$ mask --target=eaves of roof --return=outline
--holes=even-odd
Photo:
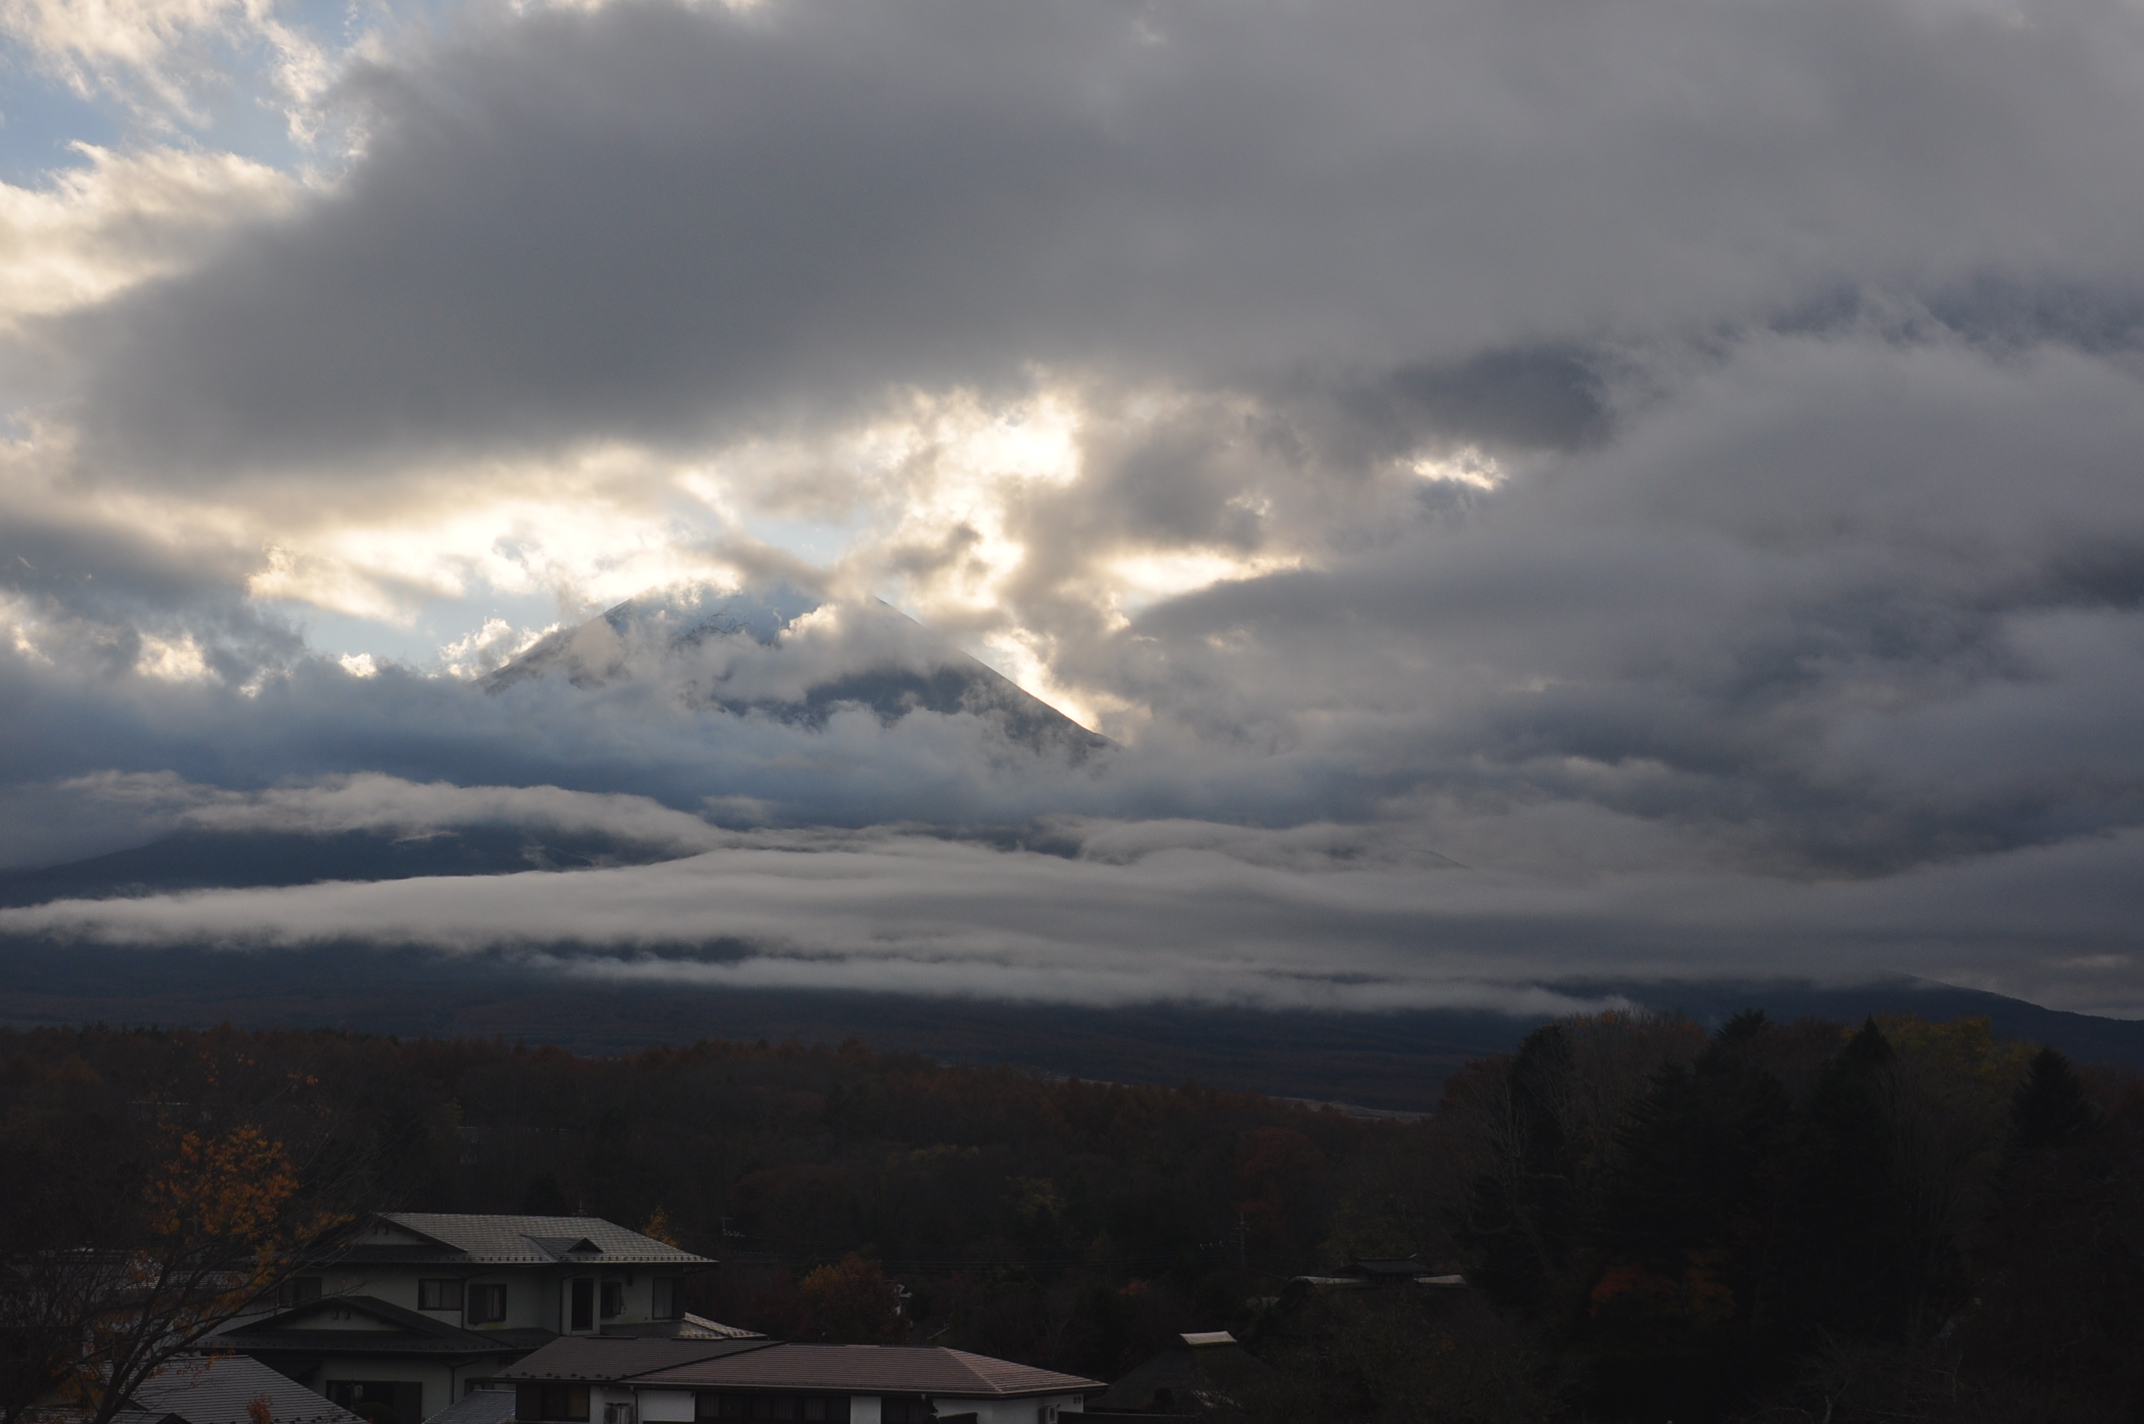
[[[631,1380],[650,1373],[775,1346],[776,1342],[766,1339],[694,1339],[568,1336],[556,1338],[539,1350],[494,1375],[500,1381],[563,1381],[601,1383]]]
[[[251,1352],[311,1352],[328,1348],[342,1352],[389,1353],[495,1354],[529,1351],[557,1337],[552,1332],[539,1330],[473,1331],[442,1322],[402,1306],[370,1296],[330,1296],[292,1308],[214,1336],[216,1345]],[[348,1310],[396,1327],[391,1331],[302,1327],[296,1323],[330,1310]],[[331,1347],[318,1343],[332,1339],[339,1342]]]
[[[265,1336],[237,1333],[216,1336],[213,1343],[219,1348],[257,1356],[292,1356],[372,1354],[391,1357],[418,1355],[453,1357],[513,1356],[528,1353],[542,1342],[510,1339],[508,1332],[472,1337],[475,1342],[419,1339],[366,1330],[308,1330],[276,1332]]]

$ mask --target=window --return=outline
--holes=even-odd
[[[463,1293],[461,1280],[420,1280],[418,1292],[420,1310],[434,1311],[456,1311],[462,1309]]]
[[[623,1315],[625,1307],[625,1292],[623,1283],[616,1281],[605,1281],[601,1283],[600,1300],[600,1312],[603,1318],[611,1319]]]
[[[589,1419],[590,1393],[588,1386],[571,1384],[521,1384],[516,1389],[515,1419],[523,1424],[534,1424],[538,1421],[562,1421],[566,1424],[581,1424]]]
[[[471,1285],[467,1291],[467,1323],[474,1324],[503,1322],[507,1316],[506,1302],[507,1290],[503,1283]]]
[[[577,1332],[591,1331],[595,1326],[595,1281],[588,1278],[581,1278],[570,1281],[570,1316],[567,1330]]]
[[[887,1397],[881,1400],[881,1418],[884,1424],[925,1424],[936,1419],[935,1411],[929,1398],[913,1399]]]
[[[422,1384],[415,1382],[347,1381],[327,1381],[326,1392],[331,1401],[358,1415],[370,1424],[419,1424],[423,1417]]]
[[[1059,1406],[1054,1403],[1046,1403],[1037,1406],[1037,1424],[1060,1424]]]
[[[315,1276],[286,1279],[277,1287],[277,1303],[279,1307],[288,1308],[317,1301],[322,1293],[322,1278]]]
[[[672,1278],[658,1277],[651,1280],[652,1300],[651,1317],[660,1320],[678,1319],[681,1314],[677,1281]]]

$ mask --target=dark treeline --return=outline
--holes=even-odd
[[[1297,1345],[1374,1416],[1379,1396],[1482,1388],[1477,1375],[1500,1381],[1494,1395],[1542,1414],[1560,1399],[1574,1417],[1621,1420],[2088,1421],[2144,1418],[2144,1088],[2128,1073],[2075,1070],[2058,1052],[1994,1040],[1984,1020],[1772,1024],[1750,1012],[1709,1036],[1685,1021],[1611,1015],[1556,1024],[1531,1034],[1515,1055],[1478,1064],[1448,1085],[1445,1101],[1383,1191],[1354,1198],[1335,1238],[1373,1239],[1463,1264],[1486,1306],[1466,1369],[1431,1348],[1362,1365],[1330,1350],[1346,1331],[1309,1329]]]
[[[124,1231],[181,1134],[258,1129],[287,1144],[297,1178],[322,1183],[321,1208],[590,1213],[654,1232],[724,1263],[691,1286],[692,1310],[795,1338],[943,1343],[1111,1379],[1184,1330],[1232,1327],[1271,1369],[1245,1406],[1269,1419],[1514,1420],[2116,1420],[2144,1409],[2144,1093],[2134,1079],[1991,1037],[1983,1021],[1772,1024],[1748,1014],[1710,1036],[1684,1019],[1610,1015],[1556,1024],[1452,1080],[1439,1113],[1421,1123],[1369,1122],[1249,1095],[1057,1081],[844,1047],[709,1043],[606,1060],[495,1041],[411,1041],[324,1032],[0,1030],[1,1254]],[[1467,1276],[1473,1288],[1335,1291],[1288,1284],[1360,1257],[1409,1257]]]

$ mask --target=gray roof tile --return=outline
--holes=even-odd
[[[249,1408],[256,1399],[265,1400],[273,1424],[363,1424],[357,1416],[254,1360],[241,1356],[181,1356],[132,1392],[133,1402],[149,1412],[178,1414],[191,1424],[253,1424]]]
[[[714,1262],[600,1218],[385,1212],[382,1219],[435,1242],[471,1264],[545,1265],[565,1259],[622,1265],[710,1265]],[[372,1256],[404,1249],[358,1242],[352,1248]],[[447,1259],[424,1251],[425,1259]]]

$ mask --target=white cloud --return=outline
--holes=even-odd
[[[317,130],[315,106],[341,68],[336,56],[302,25],[290,22],[278,0],[0,0],[0,32],[81,98],[114,100],[151,128],[163,131],[204,125],[217,90],[245,82],[257,65],[293,136],[309,140]],[[266,56],[264,65],[252,56],[256,48]]]
[[[180,271],[198,261],[230,227],[289,211],[302,190],[287,174],[235,155],[159,147],[124,153],[78,143],[82,164],[52,172],[42,188],[0,184],[0,330],[16,325],[27,317],[48,315],[99,302],[148,279]]]

